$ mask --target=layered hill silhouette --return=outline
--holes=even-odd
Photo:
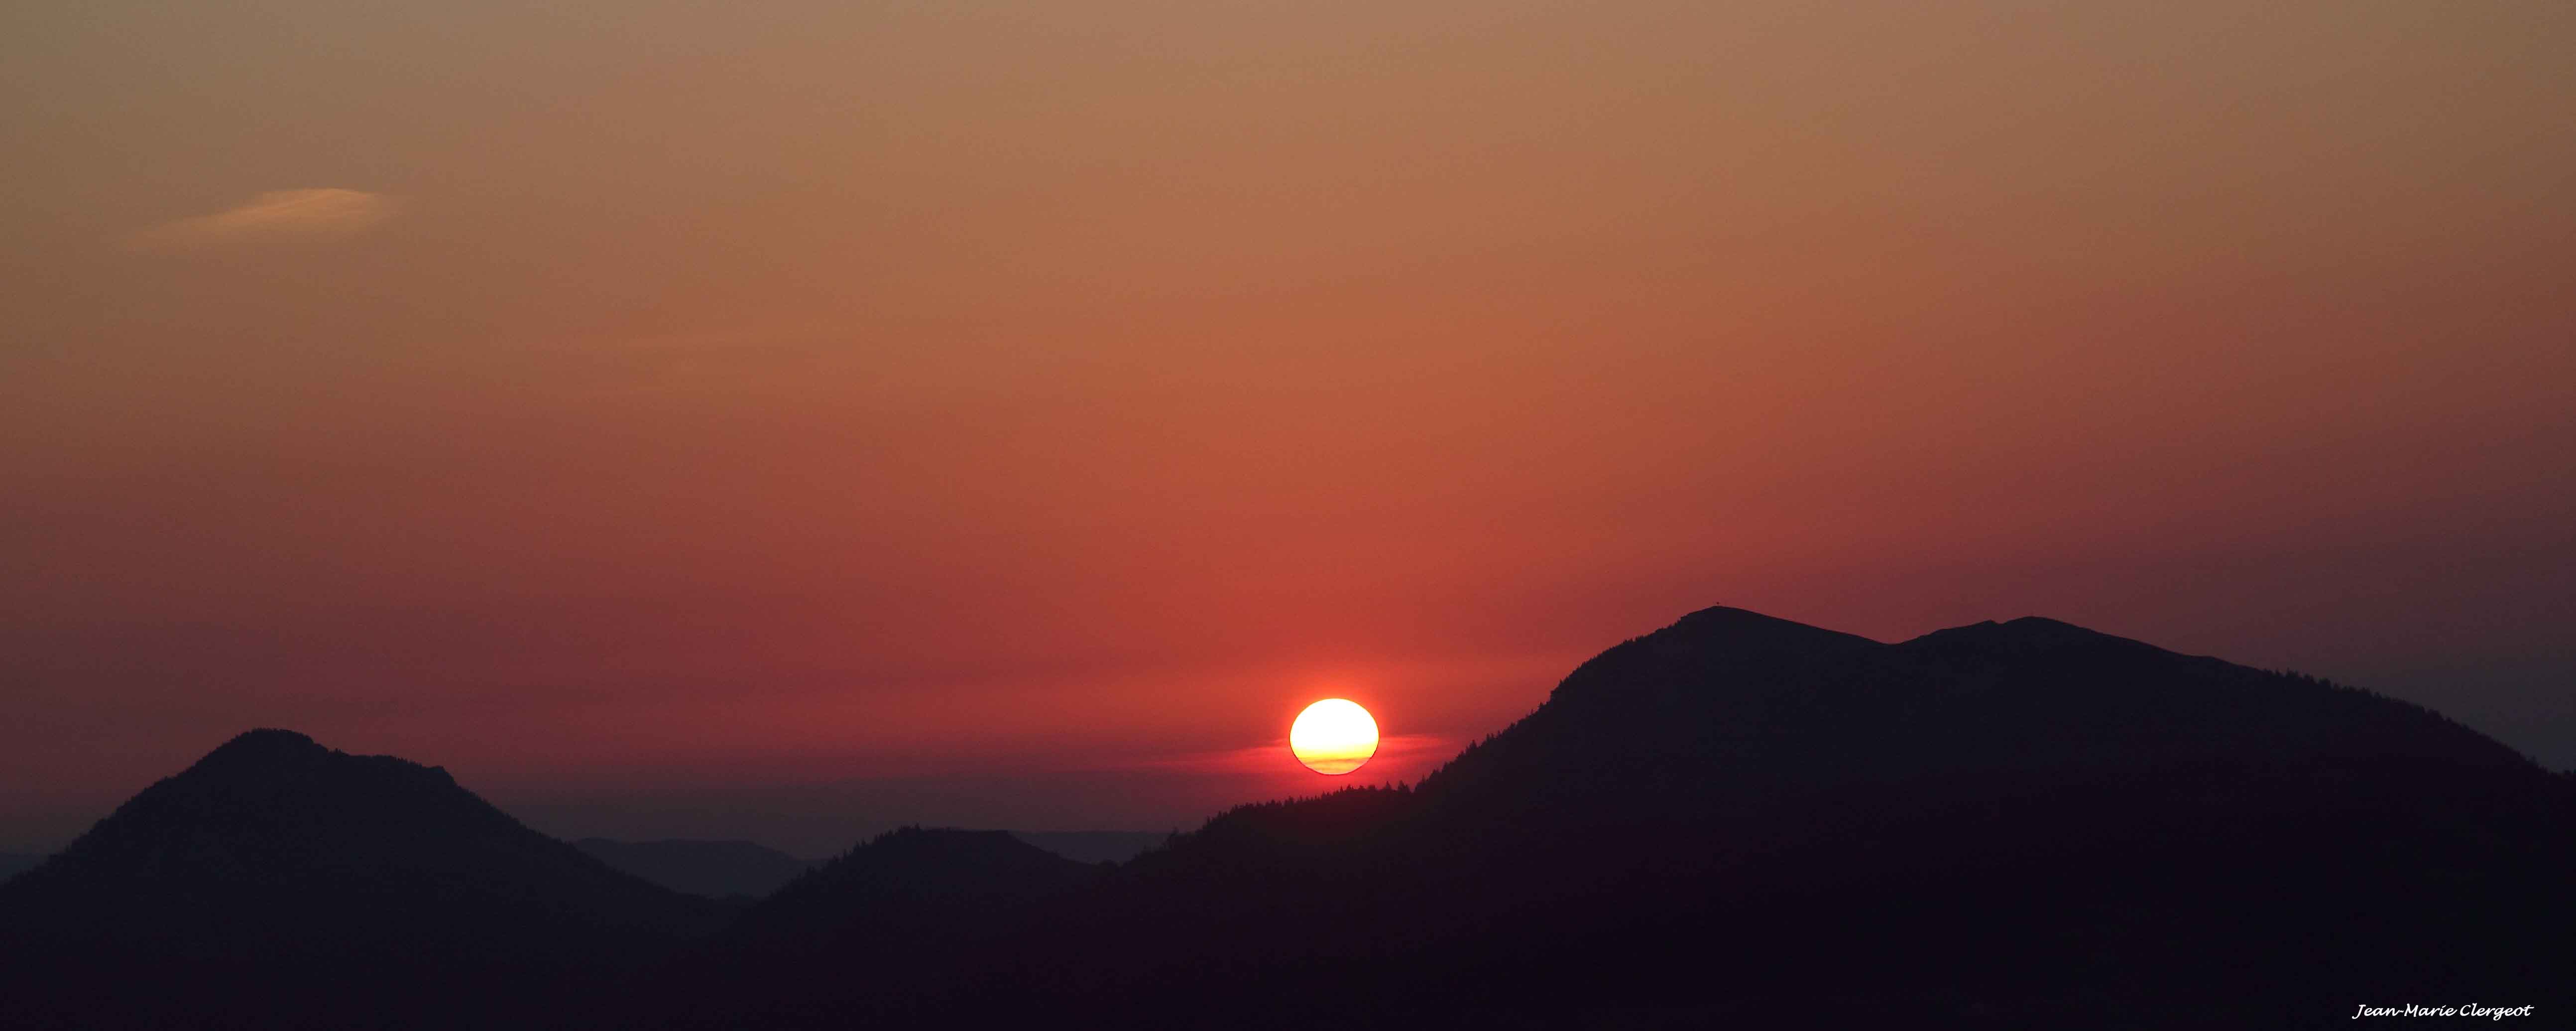
[[[1605,651],[1570,674],[1534,713],[1467,749],[1424,781],[1240,806],[1119,865],[1075,863],[1006,833],[908,829],[870,840],[806,873],[703,937],[714,904],[654,888],[516,824],[428,767],[332,752],[295,735],[255,731],[139,796],[53,861],[0,887],[0,939],[44,960],[43,987],[197,967],[285,992],[303,956],[374,956],[329,968],[341,987],[294,1013],[367,1012],[373,1024],[453,1024],[458,1013],[541,1013],[618,1027],[825,1027],[1046,1021],[1144,1026],[1627,1026],[1806,1023],[2298,1026],[2348,1019],[2356,1005],[2475,1001],[2565,1013],[2575,941],[2576,789],[2507,748],[2423,708],[2309,678],[2185,655],[2043,619],[1977,624],[1890,644],[1718,607]],[[262,1018],[260,997],[223,984],[179,983],[171,1005],[109,1017],[172,1017],[200,996]],[[530,969],[553,991],[551,1009],[503,1006]],[[385,977],[396,957],[440,974]]]
[[[574,846],[614,868],[676,891],[713,898],[766,896],[813,868],[817,864],[750,841],[670,839],[630,842],[593,837],[573,841]]]
[[[1084,889],[1106,873],[1103,866],[1082,863],[1031,845],[1010,832],[908,827],[878,836],[828,860],[749,909],[723,934],[654,973],[646,1007],[624,1014],[630,1023],[717,1026],[771,1023],[828,1023],[860,1016],[833,1004],[839,998],[865,998],[867,1020],[928,1023],[978,1008],[984,1001],[953,999],[937,989],[1013,950],[1030,914]],[[1025,985],[1001,985],[1006,993],[1025,992]]]
[[[79,1026],[436,1026],[498,1019],[494,1011],[552,995],[569,981],[605,976],[712,928],[721,915],[713,904],[649,884],[524,826],[456,784],[444,770],[389,757],[348,755],[283,730],[255,730],[234,738],[186,770],[146,788],[42,865],[0,885],[1,1024]]]
[[[1147,850],[1165,842],[1170,835],[1165,832],[1099,831],[1040,832],[1012,831],[1014,837],[1044,850],[1084,863],[1127,862]]]
[[[1142,1026],[1457,1023],[1524,1026],[1759,1020],[1784,1012],[1917,1023],[1983,1019],[2170,1024],[2185,1005],[2198,1025],[2283,1026],[2346,1018],[2362,999],[2402,994],[2499,1000],[2555,991],[2570,960],[2569,785],[2504,746],[2419,707],[2315,680],[2192,657],[2038,618],[1963,627],[1892,645],[1720,607],[1611,649],[1575,670],[1536,712],[1459,756],[1421,783],[1240,807],[1070,894],[1032,904],[999,946],[908,992],[814,984],[767,1016],[787,1026],[938,1012],[1111,1012]]]
[[[1092,867],[1028,844],[1009,832],[909,827],[885,833],[819,865],[744,914],[731,931],[738,941],[767,948],[844,940],[874,942],[895,934],[917,951],[922,941],[951,932],[966,914],[983,910],[1007,909],[1067,891],[1099,872]]]
[[[673,839],[633,842],[594,837],[575,840],[572,844],[612,867],[673,890],[711,898],[740,900],[764,898],[822,864],[749,841]],[[1085,864],[1124,862],[1169,838],[1168,833],[1111,831],[1037,832],[1010,831],[1009,836],[1050,853]],[[0,877],[6,877],[12,857],[0,853]],[[32,866],[40,857],[28,856],[23,865]]]

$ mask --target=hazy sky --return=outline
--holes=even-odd
[[[1042,829],[1188,826],[1223,804],[1321,788],[1281,746],[1298,708],[1328,694],[1361,700],[1397,741],[1356,779],[1408,779],[1528,710],[1582,657],[1716,602],[1889,639],[1979,620],[2041,613],[2186,651],[2326,675],[2436,707],[2559,768],[2576,762],[2576,6],[2568,3],[1473,3],[138,3],[92,0],[0,15],[0,848],[48,848],[244,727],[287,725],[339,748],[425,760],[557,834],[749,836],[816,853],[901,820]]]

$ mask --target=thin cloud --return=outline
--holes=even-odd
[[[133,249],[160,252],[184,251],[231,242],[257,239],[342,237],[362,232],[394,216],[398,205],[386,196],[348,189],[318,188],[265,192],[240,205],[221,212],[177,220],[136,233],[127,242]]]

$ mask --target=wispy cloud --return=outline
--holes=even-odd
[[[160,252],[186,251],[235,241],[291,237],[307,238],[348,236],[376,226],[395,214],[399,205],[387,196],[333,187],[265,192],[233,208],[216,213],[181,219],[135,233],[126,240],[133,249]]]

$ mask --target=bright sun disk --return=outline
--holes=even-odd
[[[1367,762],[1378,748],[1379,734],[1375,721],[1364,708],[1346,699],[1332,698],[1315,702],[1299,714],[1291,728],[1289,739],[1292,752],[1301,763],[1321,774],[1332,775],[1347,774]]]

